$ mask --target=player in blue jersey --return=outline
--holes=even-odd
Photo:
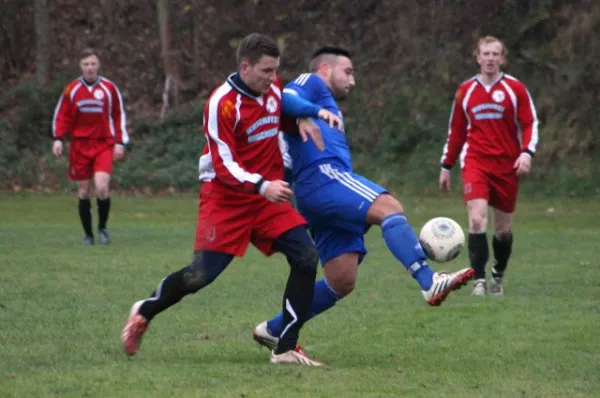
[[[426,262],[426,257],[412,228],[408,222],[402,205],[384,188],[353,172],[351,155],[345,132],[331,127],[326,123],[313,119],[320,129],[325,146],[321,151],[310,141],[305,143],[295,131],[295,123],[284,124],[285,136],[291,158],[297,208],[307,220],[324,269],[324,278],[316,282],[310,318],[330,308],[354,289],[358,268],[367,253],[363,236],[371,225],[379,225],[388,249],[420,285],[424,299],[432,306],[440,305],[452,291],[466,284],[473,274],[472,268],[465,268],[455,273],[438,273],[433,271]],[[354,72],[349,52],[337,47],[324,47],[314,52],[310,66],[311,73],[304,73],[285,87],[282,102],[286,101],[290,95],[299,96],[343,117],[336,102],[344,99],[355,84]],[[283,319],[281,313],[272,319],[261,323],[253,330],[254,339],[260,344],[271,348],[275,347],[283,327]]]

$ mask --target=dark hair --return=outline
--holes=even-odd
[[[333,46],[324,46],[313,52],[309,66],[309,70],[312,72],[316,72],[320,64],[326,60],[324,58],[328,56],[342,56],[351,59],[350,52],[342,48]],[[329,62],[333,62],[333,60],[329,60]]]
[[[263,56],[280,57],[280,51],[276,42],[270,37],[266,35],[258,33],[253,33],[244,37],[240,43],[237,50],[237,58],[238,66],[243,60],[247,60],[252,65],[256,64],[261,58]]]
[[[342,48],[333,46],[324,46],[314,51],[310,59],[314,59],[323,54],[334,55],[343,56],[348,58],[351,59],[351,55],[350,55],[349,51],[346,50]]]
[[[95,56],[99,58],[98,52],[94,49],[89,47],[85,48],[79,53],[79,60],[92,56]]]

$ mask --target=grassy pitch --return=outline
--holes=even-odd
[[[278,311],[288,268],[282,255],[267,259],[251,248],[244,259],[237,259],[213,284],[159,316],[152,322],[138,355],[128,360],[121,350],[119,336],[132,302],[148,295],[165,275],[189,263],[196,219],[195,197],[138,198],[114,196],[109,225],[114,241],[110,246],[82,247],[76,200],[73,196],[20,194],[0,196],[0,397],[50,397],[544,397],[600,397],[600,289],[598,201],[570,200],[521,201],[517,210],[514,248],[503,298],[471,298],[470,286],[454,293],[440,308],[428,308],[415,282],[388,252],[377,227],[367,237],[370,253],[360,269],[356,291],[325,314],[307,323],[300,340],[310,355],[327,363],[324,369],[280,367],[269,364],[267,350],[257,348],[250,337],[253,326]],[[408,198],[403,201],[415,230],[433,216],[450,216],[466,227],[466,213],[459,198]],[[468,265],[466,251],[453,263],[432,266],[454,270]]]

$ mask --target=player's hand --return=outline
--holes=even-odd
[[[52,147],[52,153],[57,157],[58,157],[62,156],[63,150],[63,144],[61,140],[55,140]]]
[[[293,193],[289,186],[287,182],[280,180],[272,180],[264,183],[268,184],[263,193],[264,197],[271,202],[276,203],[282,203],[288,200],[292,197]]]
[[[304,142],[307,142],[309,135],[316,146],[320,151],[323,151],[325,147],[323,139],[321,133],[320,129],[317,124],[310,119],[298,119],[298,126],[299,134]]]
[[[440,172],[439,181],[439,185],[440,189],[444,192],[449,192],[451,187],[451,173],[449,170],[443,169]]]
[[[343,131],[344,128],[342,119],[338,116],[331,112],[325,109],[321,109],[318,113],[318,117],[323,120],[329,123],[329,126],[332,128],[337,125],[339,131]]]
[[[124,148],[122,145],[118,145],[118,144],[114,146],[113,154],[113,158],[116,162],[117,161],[123,158],[124,154]]]
[[[531,168],[531,156],[527,153],[522,153],[516,161],[514,165],[514,167],[516,170],[516,174],[519,176],[525,175],[529,173]]]

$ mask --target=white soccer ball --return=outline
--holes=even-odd
[[[442,217],[438,217],[430,220],[425,224],[421,230],[419,235],[420,243],[425,253],[430,260],[438,262],[447,262],[456,258],[462,250],[465,244],[465,236],[463,231],[459,224],[450,218]]]

